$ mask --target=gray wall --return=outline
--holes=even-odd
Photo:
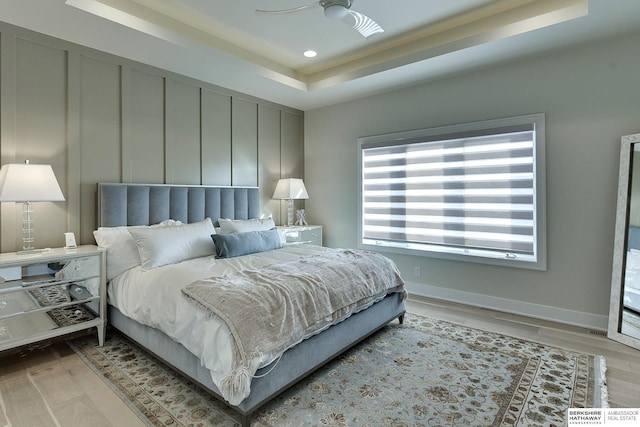
[[[353,247],[357,246],[357,137],[536,113],[546,113],[547,222],[548,226],[548,271],[544,272],[400,255],[389,254],[399,265],[412,292],[525,314],[606,329],[611,278],[620,136],[640,132],[640,54],[640,34],[560,51],[541,57],[535,57],[338,105],[305,112],[305,177],[310,196],[306,208],[310,222],[324,225],[324,241],[328,246]],[[421,267],[421,277],[413,276],[416,265]]]
[[[64,246],[63,232],[74,231],[80,244],[93,243],[92,231],[95,227],[95,182],[124,182],[261,186],[265,213],[272,213],[278,224],[286,206],[270,198],[279,177],[301,177],[303,173],[303,112],[274,104],[208,84],[5,24],[0,24],[0,159],[2,164],[17,162],[46,163],[52,165],[66,199],[58,203],[35,203],[36,247]],[[0,250],[6,252],[21,247],[22,204],[1,203]]]

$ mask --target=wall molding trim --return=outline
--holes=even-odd
[[[451,289],[430,285],[410,282],[406,282],[406,287],[409,294],[469,305],[476,307],[490,309],[506,313],[526,316],[599,331],[606,331],[609,317],[605,316],[531,303]]]
[[[2,164],[29,160],[33,163],[51,164],[66,200],[55,204],[39,204],[36,217],[46,221],[46,227],[38,227],[37,247],[55,247],[64,245],[64,232],[75,232],[79,244],[94,244],[96,182],[110,182],[170,184],[260,186],[263,207],[278,221],[287,205],[271,198],[279,177],[304,176],[304,112],[129,59],[0,22],[0,159]],[[19,248],[22,212],[22,204],[4,203],[0,206],[0,251],[11,252]]]

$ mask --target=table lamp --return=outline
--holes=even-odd
[[[30,164],[27,159],[24,164],[5,164],[0,169],[0,202],[23,202],[23,227],[22,231],[23,247],[21,252],[37,252],[34,247],[34,229],[32,221],[32,202],[55,201],[65,201],[64,197],[51,166],[43,164]]]
[[[294,199],[308,199],[309,197],[302,179],[290,178],[280,179],[277,184],[276,188],[273,195],[273,199],[288,200],[288,209],[287,226],[293,226]]]

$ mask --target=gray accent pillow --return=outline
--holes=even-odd
[[[269,230],[244,232],[227,234],[212,234],[211,236],[215,244],[216,258],[228,258],[276,249],[280,249],[282,246],[278,230],[274,228]]]

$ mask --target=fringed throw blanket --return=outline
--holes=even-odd
[[[367,250],[331,250],[325,254],[240,272],[231,276],[209,278],[197,281],[185,287],[182,291],[188,299],[225,321],[232,334],[234,355],[232,370],[223,380],[219,388],[224,398],[233,405],[237,405],[249,395],[251,379],[259,367],[259,357],[264,354],[280,354],[301,341],[363,309],[393,292],[400,292],[406,298],[403,281],[394,262],[381,255]]]

